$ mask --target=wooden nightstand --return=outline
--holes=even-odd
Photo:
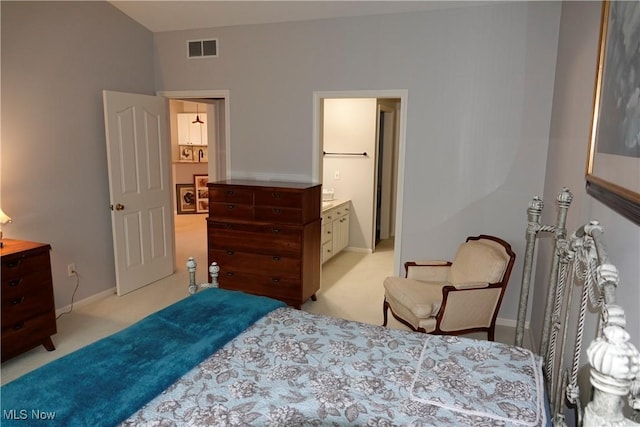
[[[50,258],[49,252],[51,248],[49,244],[7,239],[3,239],[3,246],[0,250],[1,270],[1,360],[4,361],[41,344],[49,351],[56,350],[50,337],[57,332]]]

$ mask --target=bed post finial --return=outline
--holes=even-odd
[[[557,197],[557,204],[562,208],[568,208],[572,202],[573,196],[572,192],[568,189],[568,188],[564,187],[563,188]]]
[[[220,268],[216,262],[212,262],[209,268],[209,273],[211,277],[211,286],[217,288],[219,287],[218,280],[218,274],[220,270]]]
[[[621,307],[614,305],[606,305],[604,309],[605,324],[602,336],[593,341],[587,350],[587,355],[591,366],[590,375],[590,381],[595,389],[592,401],[587,406],[585,410],[585,426],[623,425],[624,416],[622,412],[623,398],[630,395],[632,400],[640,374],[640,354],[633,344],[629,342],[630,336],[624,328],[624,313]],[[631,401],[632,406],[637,402]]]
[[[189,294],[193,294],[197,292],[197,287],[195,277],[195,275],[197,264],[194,258],[193,257],[189,257],[187,262],[186,265],[189,275]]]

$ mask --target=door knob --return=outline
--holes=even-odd
[[[115,210],[118,211],[124,210],[125,206],[119,203],[115,205]]]

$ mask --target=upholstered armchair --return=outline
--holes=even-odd
[[[468,237],[466,241],[459,246],[453,261],[426,261],[405,263],[405,277],[387,277],[384,282],[385,296],[383,307],[383,326],[387,326],[387,314],[389,309],[395,318],[415,331],[447,335],[457,335],[486,330],[490,342],[495,339],[495,323],[500,306],[516,257],[509,244],[500,238],[487,235],[481,235],[476,237]]]

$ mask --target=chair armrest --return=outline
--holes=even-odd
[[[458,290],[465,290],[476,289],[485,288],[489,287],[489,283],[485,282],[465,282],[467,283],[462,283],[452,284],[455,289]]]
[[[441,261],[437,260],[435,261],[413,261],[405,262],[405,277],[417,280],[435,282],[443,282],[447,281],[449,270],[451,266],[451,262],[447,261]]]
[[[451,285],[447,285],[442,288],[442,303],[436,316],[436,330],[441,332],[452,331],[470,331],[489,327],[494,324],[500,303],[502,287],[497,283],[466,283],[458,284],[461,288]]]

